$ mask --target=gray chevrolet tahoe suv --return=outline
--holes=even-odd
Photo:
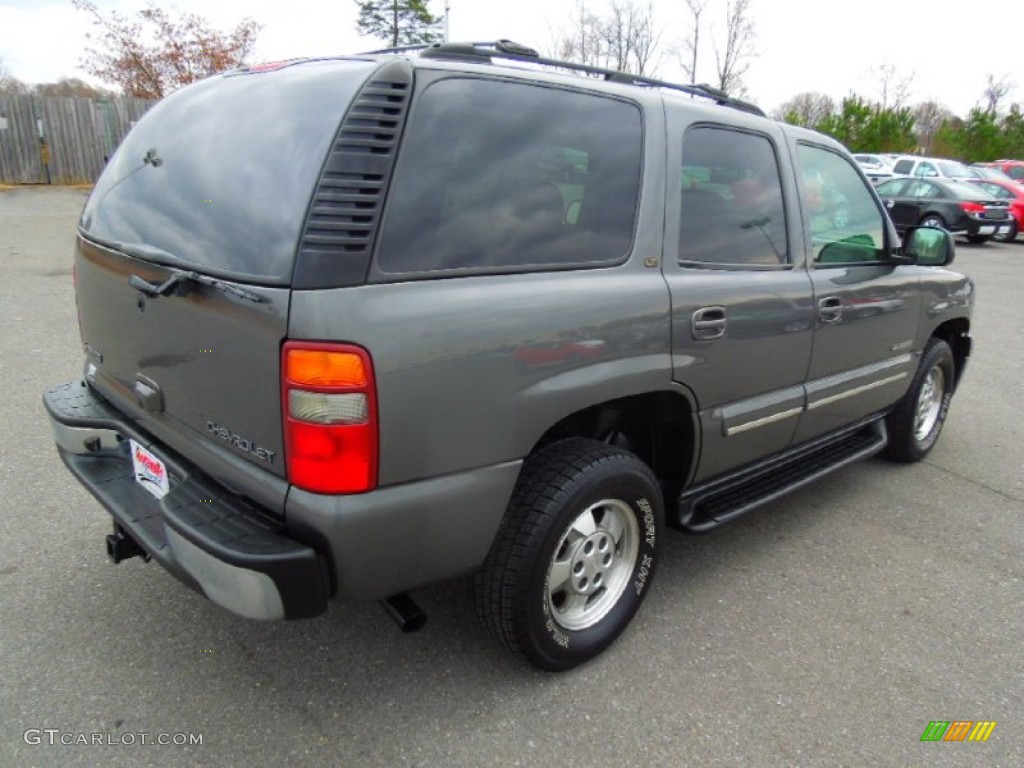
[[[530,50],[500,41],[268,65],[212,77],[161,100],[132,130],[98,181],[81,215],[73,263],[85,374],[44,394],[62,460],[114,518],[106,548],[115,562],[134,555],[154,559],[184,582],[238,615],[262,619],[306,618],[323,612],[329,598],[382,600],[410,628],[423,620],[407,591],[464,574],[474,574],[475,603],[483,623],[502,643],[544,669],[567,669],[597,655],[623,631],[651,587],[665,527],[704,532],[849,463],[881,452],[902,462],[921,459],[935,443],[970,350],[971,281],[948,269],[954,246],[942,230],[910,228],[900,243],[873,189],[844,148],[826,136],[766,119],[756,108],[706,87],[677,85],[540,58]]]

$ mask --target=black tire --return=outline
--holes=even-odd
[[[975,244],[983,244],[987,242],[992,237],[984,235],[967,235],[967,239],[970,243]]]
[[[937,214],[928,214],[920,220],[920,225],[930,227],[944,229],[948,229],[945,220]]]
[[[897,406],[886,418],[889,441],[883,455],[892,460],[909,463],[919,461],[927,455],[937,440],[944,424],[953,392],[955,380],[955,362],[949,345],[941,339],[932,338],[926,346],[917,372],[909,389]]]
[[[575,438],[550,445],[526,460],[502,525],[474,585],[475,608],[486,629],[510,650],[524,655],[535,666],[552,671],[568,670],[598,655],[612,643],[628,625],[649,590],[657,563],[656,545],[660,538],[663,507],[659,484],[648,466],[629,451],[593,440]]]
[[[1018,234],[1018,225],[1015,219],[1011,221],[1009,230],[1006,234],[995,236],[995,240],[999,242],[1008,243],[1014,242]]]

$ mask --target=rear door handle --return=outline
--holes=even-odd
[[[833,296],[820,299],[818,303],[818,318],[821,323],[826,324],[833,324],[839,322],[842,316],[842,298]]]
[[[713,306],[699,309],[692,314],[691,321],[692,338],[700,340],[708,340],[721,338],[725,336],[727,325],[726,308],[722,306]]]

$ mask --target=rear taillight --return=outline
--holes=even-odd
[[[282,404],[284,416],[286,460],[289,481],[299,488],[318,493],[362,493],[375,489],[377,481],[378,436],[375,387],[372,361],[367,351],[355,345],[305,342],[286,342],[282,352]]]
[[[961,202],[960,205],[963,210],[968,213],[983,213],[985,209],[983,205],[973,202]]]

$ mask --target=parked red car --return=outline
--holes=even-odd
[[[1008,201],[1010,212],[1015,220],[1008,233],[1001,235],[996,235],[995,239],[1001,242],[1013,242],[1024,225],[1024,178],[1021,183],[1010,182],[988,179],[978,179],[971,182],[980,187],[997,199]]]
[[[1018,160],[1001,159],[990,163],[978,163],[980,166],[998,168],[1007,174],[1010,178],[1019,183],[1024,183],[1024,161]]]

